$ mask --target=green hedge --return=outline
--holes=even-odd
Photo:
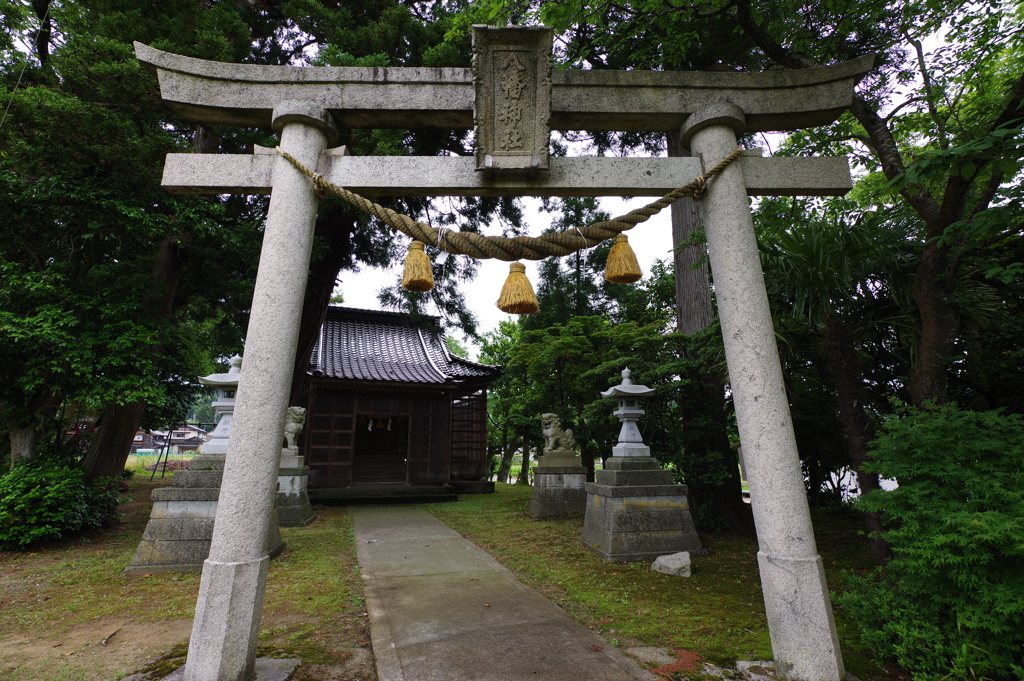
[[[99,528],[117,518],[118,486],[115,480],[103,480],[87,485],[82,470],[51,461],[39,461],[24,464],[0,477],[0,548],[7,550],[18,550],[42,543],[66,539],[86,530]]]
[[[872,492],[858,502],[861,509],[882,512],[886,528],[883,534],[892,547],[893,557],[888,565],[864,576],[850,575],[850,590],[838,600],[855,615],[864,642],[883,658],[899,663],[919,681],[1001,679],[1024,679],[1024,423],[1019,415],[963,411],[947,405],[908,411],[904,417],[887,424],[873,446],[874,470],[899,482],[898,490]]]

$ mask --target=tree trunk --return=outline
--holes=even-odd
[[[126,461],[146,407],[144,400],[126,404],[110,404],[104,409],[99,421],[96,432],[82,466],[85,470],[87,480],[111,477],[120,477],[123,473]]]
[[[860,362],[849,331],[840,319],[834,316],[828,316],[825,329],[825,348],[828,358],[829,369],[836,387],[839,411],[860,493],[864,494],[880,488],[879,477],[864,470],[864,465],[872,461],[869,452],[869,445],[874,436],[874,425],[865,408],[866,398]],[[864,513],[864,522],[869,534],[869,543],[874,560],[880,565],[886,564],[891,555],[891,550],[887,543],[880,535],[883,528],[880,513]]]
[[[586,471],[586,482],[595,482],[595,461],[596,457],[594,451],[581,446],[581,456],[582,464]]]
[[[8,421],[7,426],[10,444],[10,467],[12,471],[20,461],[35,459],[38,440],[38,422],[33,422],[25,427],[14,421]]]
[[[742,487],[736,457],[728,439],[723,386],[709,373],[702,371],[690,378],[700,387],[702,412],[684,415],[685,422],[680,426],[687,430],[690,423],[703,422],[701,429],[708,434],[703,440],[690,442],[689,447],[702,450],[693,454],[700,456],[716,451],[724,459],[723,464],[728,473],[726,479],[716,486],[704,484],[704,503],[710,504],[714,514],[726,523],[731,529],[745,533],[754,531],[751,507],[742,500]],[[689,336],[704,329],[714,321],[714,310],[711,299],[710,273],[703,244],[683,245],[688,243],[699,227],[696,205],[688,196],[671,205],[672,230],[675,271],[677,329]],[[681,146],[678,134],[669,134],[667,142],[668,155],[672,157],[689,155]]]
[[[710,295],[710,278],[705,247],[701,243],[680,247],[688,242],[698,229],[699,223],[696,203],[689,197],[683,197],[671,205],[671,215],[675,276],[677,329],[688,336],[700,332],[714,321],[714,311]],[[680,146],[678,134],[670,134],[668,138],[668,157],[690,156],[688,152]]]
[[[524,444],[522,451],[523,451],[522,458],[522,466],[521,468],[515,484],[520,485],[529,485],[530,453],[530,448]]]
[[[303,406],[302,390],[309,370],[309,360],[319,336],[341,268],[348,262],[351,256],[351,236],[356,226],[354,215],[338,208],[318,218],[315,229],[315,238],[322,241],[326,247],[321,258],[310,263],[310,271],[300,321],[299,334],[291,387],[289,404],[293,406]]]
[[[922,249],[921,260],[915,273],[912,294],[920,318],[920,336],[917,352],[917,360],[908,379],[908,387],[913,405],[920,406],[927,400],[946,401],[948,364],[954,353],[955,338],[959,327],[960,315],[958,306],[951,301],[951,293],[943,279],[948,277],[948,265],[945,250],[930,241]]]
[[[712,455],[717,455],[726,473],[725,479],[714,486],[702,481],[699,502],[707,504],[717,518],[723,521],[731,530],[747,534],[754,532],[754,524],[751,506],[744,502],[737,454],[730,444],[727,433],[727,419],[724,390],[716,378],[706,371],[690,378],[699,385],[700,402],[703,406],[702,413],[691,415],[695,419],[707,420],[703,424],[696,427],[704,433],[703,439],[689,441],[687,449],[694,450],[696,458],[708,458]]]
[[[99,420],[97,430],[89,449],[81,464],[87,480],[94,480],[98,478],[121,476],[136,432],[139,428],[146,405],[142,400],[126,404],[111,403],[106,405]],[[175,297],[188,254],[182,235],[170,235],[161,240],[153,266],[151,279],[161,292],[161,297],[157,308],[159,316],[164,319],[170,319],[173,313]],[[157,354],[161,353],[161,345],[150,347],[150,353]]]
[[[497,475],[497,481],[503,483],[508,483],[508,481],[515,452],[519,446],[514,442],[503,442],[502,456]],[[508,436],[503,436],[504,441]]]

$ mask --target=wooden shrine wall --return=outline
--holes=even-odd
[[[309,488],[340,488],[353,486],[441,484],[453,479],[483,479],[487,476],[486,445],[486,391],[482,389],[466,394],[356,391],[314,384],[309,391],[308,414],[300,445],[310,470]],[[399,444],[399,439],[404,440],[404,451]]]
[[[487,465],[487,396],[485,388],[472,393],[454,396],[452,402],[451,476],[453,480],[475,480],[486,479],[489,473]]]

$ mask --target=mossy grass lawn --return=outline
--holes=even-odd
[[[771,658],[759,585],[754,538],[728,534],[700,536],[711,556],[697,560],[692,578],[675,578],[651,572],[647,564],[623,565],[604,562],[580,545],[581,519],[535,522],[524,512],[532,487],[499,484],[497,494],[462,495],[458,502],[423,507],[486,550],[520,578],[617,645],[645,645],[694,651],[715,664],[732,665],[736,660]],[[151,491],[170,482],[141,475],[130,480],[132,501],[123,505],[120,526],[54,546],[0,554],[0,677],[6,681],[108,681],[148,667],[158,679],[182,663],[199,583],[198,573],[175,573],[128,577],[121,574],[135,552],[149,516]],[[317,508],[318,519],[305,528],[281,528],[288,549],[271,563],[260,640],[262,656],[299,657],[304,661],[295,679],[309,681],[331,678],[374,679],[367,652],[369,639],[350,517],[345,507]],[[841,585],[841,569],[863,570],[870,565],[857,518],[840,514],[817,516],[818,543],[833,590]],[[865,681],[885,678],[885,673],[857,650],[852,627],[842,611],[836,611],[847,669]],[[697,673],[670,672],[678,678]]]
[[[495,495],[461,495],[457,502],[422,507],[485,550],[518,577],[616,645],[649,646],[694,651],[711,663],[732,667],[739,660],[771,660],[771,650],[758,572],[756,538],[733,534],[700,534],[709,556],[695,560],[691,578],[673,577],[651,571],[649,563],[625,564],[608,563],[585,548],[580,541],[583,519],[534,521],[525,511],[532,487],[498,484]],[[843,584],[842,570],[866,570],[871,564],[861,531],[862,521],[850,513],[819,513],[815,518],[818,547],[824,561],[830,586],[834,590]],[[857,648],[855,629],[842,610],[836,613],[846,669],[864,681],[891,678]],[[700,673],[674,672],[678,676],[700,677]]]
[[[149,516],[151,490],[169,485],[170,475],[150,481],[148,474],[134,476],[129,482],[132,501],[121,506],[123,516],[119,526],[57,545],[17,552],[0,553],[0,677],[6,681],[111,680],[140,669],[159,657],[152,671],[166,674],[182,663],[199,585],[199,573],[157,573],[128,577],[121,573],[134,555]],[[317,508],[317,519],[305,528],[281,528],[287,550],[270,563],[260,642],[262,657],[301,657],[303,666],[296,678],[311,680],[335,677],[317,675],[320,667],[342,665],[370,646],[350,518],[345,508]],[[366,676],[351,677],[373,679],[371,663]]]

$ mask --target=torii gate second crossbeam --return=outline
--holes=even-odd
[[[137,57],[157,73],[163,99],[184,118],[202,123],[271,127],[280,135],[280,147],[336,184],[375,195],[659,195],[686,183],[733,151],[738,133],[798,129],[832,122],[851,102],[854,83],[872,67],[870,57],[821,69],[764,73],[689,73],[550,70],[551,33],[548,29],[474,27],[474,69],[289,67],[224,64],[173,55],[136,43]],[[835,195],[851,187],[846,159],[765,159],[747,155],[718,174],[700,203],[760,549],[758,559],[776,670],[793,681],[843,681],[845,674],[821,560],[817,553],[750,212],[747,195]],[[268,563],[263,540],[273,505],[279,455],[318,200],[310,181],[286,160],[259,149],[252,156],[170,154],[166,163],[163,186],[180,193],[271,193],[244,354],[246,365],[240,384],[210,553],[204,567],[184,677],[186,681],[251,681]],[[468,128],[476,124],[475,158],[356,158],[334,149],[338,127]],[[678,132],[694,157],[645,159],[547,158],[549,128]]]

